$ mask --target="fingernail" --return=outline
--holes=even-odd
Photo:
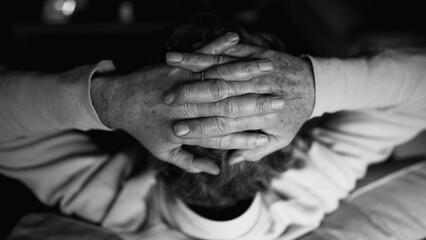
[[[229,165],[233,165],[240,162],[244,161],[244,157],[242,155],[238,155],[240,156],[237,156],[229,160]]]
[[[179,124],[175,124],[174,129],[176,135],[179,136],[183,136],[188,134],[189,132],[189,127],[185,124],[181,123],[177,123]]]
[[[266,136],[262,136],[258,138],[256,142],[257,147],[258,146],[262,146],[266,145],[266,144],[268,141],[268,137]]]
[[[264,61],[260,61],[259,64],[258,62],[260,70],[263,71],[271,71],[273,69],[273,65],[271,61],[267,60],[262,60]]]
[[[239,40],[239,37],[237,33],[231,32],[229,32],[226,34],[226,38],[227,36],[228,41],[233,42],[235,42]]]
[[[164,101],[167,105],[171,105],[174,101],[175,99],[175,94],[171,93],[169,94],[168,94],[164,97]]]
[[[284,108],[285,103],[284,99],[280,98],[274,98],[276,99],[272,100],[272,104],[271,105],[273,110],[280,110]]]
[[[174,62],[180,62],[184,59],[183,58],[182,54],[176,53],[167,53],[166,56],[167,61]]]

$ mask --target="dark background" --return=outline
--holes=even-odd
[[[296,55],[309,54],[316,56],[327,56],[348,57],[356,55],[371,47],[380,47],[415,46],[424,45],[426,38],[426,15],[420,1],[352,0],[200,0],[157,0],[153,1],[141,0],[137,1],[107,0],[75,0],[76,6],[74,12],[65,18],[56,16],[56,20],[46,13],[46,5],[56,1],[34,0],[5,0],[0,2],[0,64],[12,69],[23,69],[53,72],[66,70],[80,65],[94,63],[104,59],[113,59],[120,70],[130,71],[146,65],[163,61],[165,54],[163,40],[165,31],[171,26],[200,12],[210,12],[222,17],[234,20],[250,29],[266,31],[279,37],[286,45],[289,52]],[[23,186],[12,180],[0,177],[0,239],[4,238],[13,226],[26,212],[40,210],[41,206]],[[119,14],[126,10],[132,14]]]
[[[157,0],[153,1],[95,0],[72,0],[77,3],[74,13],[63,23],[48,23],[44,10],[47,4],[56,0],[13,0],[0,3],[3,28],[0,49],[0,61],[12,67],[50,71],[62,71],[82,64],[93,63],[103,59],[113,59],[119,67],[130,70],[162,60],[164,56],[163,35],[165,29],[200,12],[209,12],[238,22],[249,28],[263,30],[279,36],[287,46],[288,51],[296,55],[306,53],[318,56],[337,56],[342,57],[355,55],[367,46],[374,45],[394,46],[399,45],[416,45],[424,42],[426,32],[425,21],[426,15],[420,1],[358,0]],[[127,23],[120,20],[120,7],[125,2],[130,3],[134,17]]]

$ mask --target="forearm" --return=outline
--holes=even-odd
[[[330,213],[337,209],[341,200],[345,199],[355,187],[358,180],[365,176],[369,165],[383,161],[391,154],[393,148],[412,137],[420,130],[416,127],[404,122],[410,118],[406,118],[377,110],[370,110],[366,111],[350,111],[341,112],[331,115],[324,124],[313,129],[307,133],[309,140],[307,145],[299,144],[301,140],[297,138],[293,143],[295,156],[305,162],[301,169],[292,169],[284,173],[282,177],[273,182],[273,188],[282,195],[291,198],[291,202],[283,212],[291,216],[311,216],[304,218],[299,218],[295,220],[297,224],[303,227],[316,226],[321,222],[326,213]]]
[[[45,132],[69,129],[78,129],[82,130],[95,129],[107,129],[100,121],[91,103],[90,90],[90,81],[93,74],[99,66],[97,65],[79,67],[66,72],[55,74],[22,71],[8,72],[7,71],[0,74],[0,120],[0,141],[7,141],[19,137]]]
[[[316,101],[312,117],[320,116],[324,113],[331,113],[343,110],[355,110],[385,108],[391,108],[404,106],[408,106],[418,108],[423,103],[423,108],[426,99],[423,94],[426,90],[426,52],[409,50],[387,50],[368,58],[339,59],[333,58],[329,59],[311,58],[313,64],[316,84]]]
[[[306,189],[306,193],[298,193],[299,199],[308,198],[316,199],[315,205],[325,213],[333,211],[337,208],[340,200],[346,197],[354,188],[358,179],[363,178],[369,165],[385,160],[392,152],[394,147],[406,142],[426,127],[426,103],[424,93],[426,89],[425,77],[426,55],[418,52],[386,51],[371,58],[362,58],[346,60],[332,59],[320,59],[312,58],[316,82],[316,103],[313,116],[319,116],[325,113],[335,113],[330,115],[318,126],[312,129],[309,133],[312,141],[306,156],[306,166],[301,170],[288,171],[282,183],[294,183],[302,189]]]

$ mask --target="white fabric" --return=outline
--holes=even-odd
[[[259,217],[261,209],[261,204],[260,195],[257,195],[250,207],[244,214],[234,219],[226,221],[215,221],[207,219],[197,214],[188,208],[182,201],[178,200],[172,205],[169,206],[168,210],[170,210],[172,218],[180,230],[193,237],[203,239],[207,236],[210,239],[233,239],[245,234],[251,230]]]

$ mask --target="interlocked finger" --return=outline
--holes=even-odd
[[[222,54],[226,51],[233,47],[237,44],[239,40],[239,36],[235,33],[230,32],[228,33],[220,36],[216,38],[216,39],[197,50],[196,52],[199,53],[211,55],[215,55]]]
[[[259,89],[259,86],[252,83],[248,81],[238,82],[218,80],[206,80],[204,81],[199,81],[179,86],[169,91],[164,95],[163,99],[166,104],[172,106],[177,106],[185,104],[208,103],[218,101],[234,96],[247,94],[254,93],[265,93],[270,86],[267,86],[263,89]]]
[[[268,96],[253,94],[249,94],[237,97],[232,97],[213,103],[191,104],[187,104],[179,106],[186,115],[185,118],[190,118],[211,117],[218,116],[222,117],[233,118],[255,116],[278,112],[284,109],[285,103],[283,98],[275,96]]]
[[[182,68],[189,71],[196,72],[200,72],[205,70],[213,66],[228,63],[236,60],[235,58],[227,56],[219,55],[209,55],[197,53],[187,53],[169,52],[166,56],[167,63],[173,67]]]
[[[214,117],[195,119],[186,120],[175,124],[174,128],[174,132],[177,137],[186,139],[191,138],[208,138],[222,136],[227,135],[233,133],[242,132],[248,130],[256,130],[260,129],[259,126],[263,124],[259,120],[263,116],[255,116],[257,117],[236,118]]]
[[[266,74],[270,72],[275,68],[272,62],[268,60],[253,60],[249,61],[243,61],[235,62],[227,64],[219,65],[211,68],[205,71],[205,79],[219,79],[229,81],[246,81],[254,78],[258,76]]]
[[[233,47],[226,51],[225,52],[226,55],[238,58],[247,58],[251,57],[255,55],[259,55],[266,51],[263,49],[258,47],[245,44],[238,44],[234,47]]]
[[[236,133],[223,136],[219,137],[208,138],[198,139],[188,139],[184,141],[184,144],[189,145],[197,145],[201,147],[217,149],[255,149],[263,146],[267,144],[269,140],[268,136],[264,134],[258,133],[247,133],[243,132],[241,133]]]

